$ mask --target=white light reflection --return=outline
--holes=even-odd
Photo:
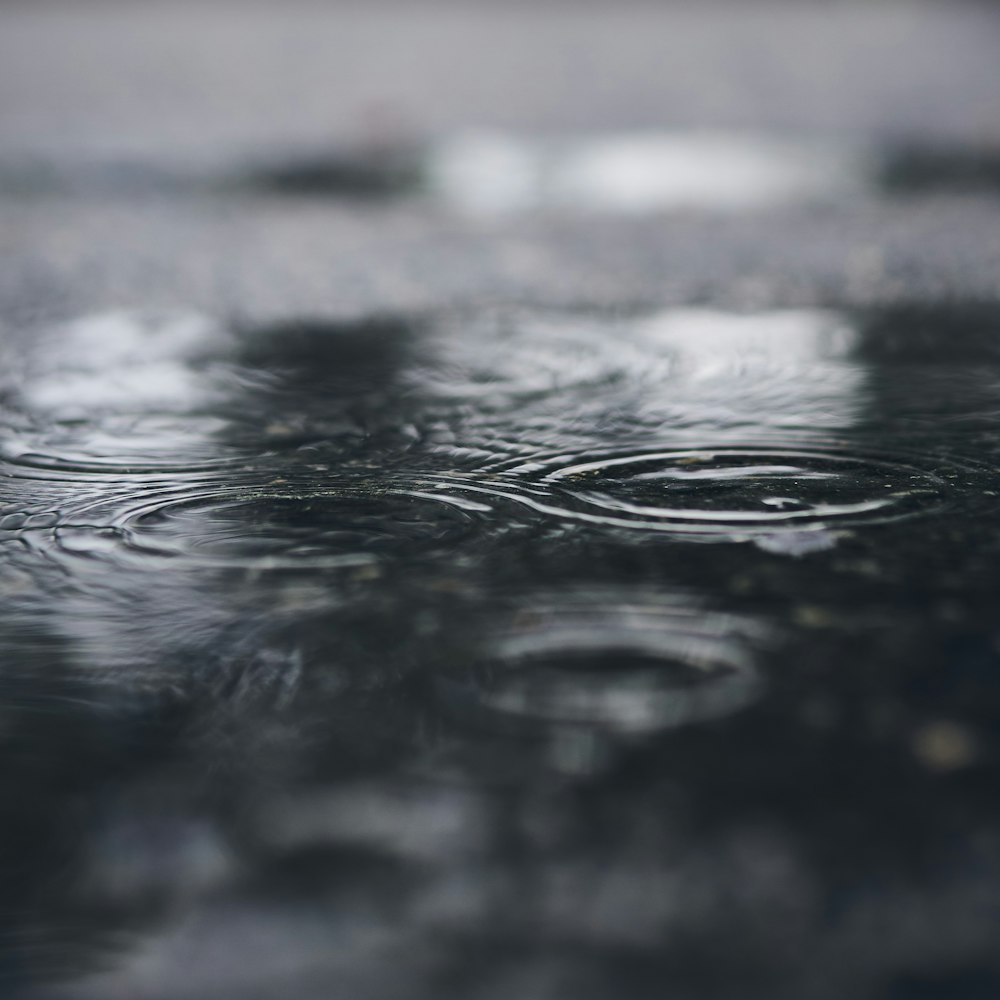
[[[222,330],[198,314],[185,312],[155,317],[121,311],[93,315],[53,330],[51,350],[42,356],[37,370],[28,373],[19,390],[28,407],[65,418],[77,413],[88,418],[101,411],[168,410],[176,413],[218,396],[198,366],[219,350],[226,337]]]
[[[856,422],[862,403],[865,368],[853,358],[859,334],[846,315],[829,310],[784,310],[741,314],[702,309],[672,309],[644,318],[636,324],[636,337],[667,370],[662,392],[650,391],[643,402],[647,414],[661,409],[696,417],[701,431],[738,427],[742,439],[750,429],[755,436],[773,427],[796,428],[807,433],[821,428],[846,430]]]
[[[827,361],[845,361],[858,342],[857,333],[842,314],[823,310],[784,310],[743,314],[704,309],[672,309],[641,320],[638,325],[639,333],[652,342],[669,348],[694,370],[701,372],[732,368],[735,363],[762,361],[792,367]]]
[[[429,170],[431,188],[443,199],[470,213],[489,215],[549,208],[624,214],[683,209],[737,211],[848,197],[871,187],[875,176],[872,158],[861,149],[790,139],[722,133],[662,133],[648,132],[575,140],[530,141],[498,132],[464,135],[441,145],[431,159]]]

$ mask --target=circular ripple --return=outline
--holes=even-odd
[[[539,500],[534,492],[523,501],[550,514],[598,524],[686,534],[748,534],[881,523],[935,511],[946,504],[951,485],[943,475],[915,465],[879,457],[822,450],[729,448],[691,449],[599,457],[564,465],[565,458],[519,466],[504,474],[512,479],[525,476],[536,489],[541,486],[551,491],[551,500]]]
[[[61,477],[68,479],[98,475],[161,475],[165,473],[183,474],[226,469],[246,463],[246,455],[224,452],[219,438],[229,425],[221,418],[144,415],[125,418],[111,417],[91,422],[56,422],[42,430],[25,430],[7,435],[0,445],[0,459],[13,469],[40,473],[48,478]]]
[[[7,498],[0,506],[0,541],[19,539],[31,552],[48,557],[84,556],[134,568],[157,568],[160,558],[177,558],[187,565],[234,566],[257,570],[349,566],[441,549],[455,552],[472,532],[483,542],[510,525],[495,512],[499,496],[476,499],[447,490],[417,489],[438,484],[387,473],[374,479],[371,470],[331,478],[325,464],[283,468],[262,458],[259,467],[245,462],[224,472],[211,468],[116,470],[95,466],[80,470],[62,462],[0,463]]]
[[[426,360],[405,376],[411,387],[423,397],[436,400],[462,401],[488,407],[505,401],[518,405],[529,399],[557,394],[576,389],[606,389],[647,369],[648,355],[628,338],[614,337],[620,323],[579,314],[486,313],[479,315],[464,315],[440,322],[425,338]]]
[[[620,593],[616,604],[610,595],[590,595],[589,599],[553,602],[540,599],[516,617],[509,628],[491,637],[485,659],[470,671],[446,673],[439,678],[442,695],[465,712],[515,722],[593,729],[621,737],[648,734],[732,714],[755,701],[763,687],[752,654],[752,640],[763,632],[751,622],[669,598],[647,598],[622,604]]]
[[[305,491],[283,489],[281,485],[240,491],[228,489],[151,499],[116,518],[113,527],[133,555],[170,556],[209,566],[238,566],[257,569],[315,568],[357,565],[383,557],[456,543],[472,526],[472,514],[456,506],[357,484],[346,487],[313,488]]]
[[[67,571],[116,567],[157,571],[167,559],[179,567],[240,568],[255,572],[276,569],[303,570],[357,566],[393,558],[458,549],[469,533],[482,529],[482,512],[491,508],[463,498],[425,494],[404,488],[401,484],[361,477],[319,481],[308,473],[265,480],[250,469],[225,480],[134,477],[127,482],[115,477],[89,479],[90,489],[67,493],[61,480],[45,511],[37,500],[33,508],[0,509],[0,530],[20,539],[30,550],[49,559],[71,558]],[[30,480],[33,491],[50,484],[41,480]]]

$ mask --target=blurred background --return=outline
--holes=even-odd
[[[580,302],[807,301],[846,295],[858,301],[950,292],[984,296],[994,293],[998,241],[971,193],[990,193],[997,181],[996,13],[990,4],[901,2],[603,3],[266,3],[62,3],[5,3],[0,59],[4,280],[5,310],[78,312],[113,305],[207,307],[255,315],[410,308],[488,297]],[[548,143],[632,139],[647,143],[617,171],[647,172],[672,151],[656,144],[678,137],[697,146],[680,150],[681,170],[698,177],[738,160],[715,194],[720,207],[753,207],[753,193],[726,197],[727,185],[770,178],[772,215],[709,211],[713,194],[682,187],[665,206],[679,211],[669,226],[647,210],[593,220],[587,201],[564,189],[543,212],[485,221],[412,195],[414,173],[447,188],[462,207],[525,197],[523,176]],[[883,157],[874,192],[857,158]],[[797,184],[814,197],[775,199],[773,188]],[[240,197],[209,198],[212,185],[238,189]],[[496,163],[504,180],[481,175]]]

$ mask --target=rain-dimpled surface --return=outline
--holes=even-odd
[[[998,885],[991,800],[961,791],[993,775],[997,465],[997,312],[972,305],[941,309],[584,312],[520,308],[458,309],[340,323],[309,319],[255,326],[191,312],[114,312],[19,332],[4,343],[0,459],[0,638],[6,658],[0,738],[23,767],[8,779],[10,858],[8,981],[52,998],[165,997],[160,983],[224,981],[248,992],[278,961],[302,962],[304,982],[381,981],[379,970],[402,948],[407,976],[434,978],[417,956],[431,953],[457,978],[442,995],[464,997],[462,954],[502,946],[528,971],[541,949],[562,950],[597,976],[588,995],[601,996],[621,953],[642,957],[649,988],[726,926],[730,947],[753,953],[766,929],[811,956],[789,981],[805,996],[870,974],[841,971],[823,907],[838,906],[845,936],[867,935],[872,913],[854,894],[872,872],[900,872],[877,899],[888,914],[916,906],[942,947],[976,949],[990,934],[971,884]],[[917,832],[913,862],[973,852],[976,872],[923,883],[927,896],[913,903],[899,829]],[[896,925],[880,952],[858,948],[869,968],[924,941],[919,923]],[[64,825],[66,785],[91,788]],[[945,804],[965,794],[962,827],[952,825]]]
[[[386,320],[344,329],[308,323],[238,332],[199,316],[92,316],[37,337],[37,354],[20,357],[9,395],[10,433],[3,446],[8,487],[1,524],[9,531],[51,532],[51,542],[64,553],[101,552],[139,567],[166,557],[201,566],[312,568],[403,556],[411,545],[449,557],[530,523],[542,530],[575,523],[732,541],[786,531],[835,531],[939,513],[962,503],[978,466],[970,461],[878,448],[878,437],[860,433],[869,374],[855,356],[860,334],[853,318],[825,312],[781,312],[742,315],[682,310],[638,318],[508,312],[429,317],[411,326]]]

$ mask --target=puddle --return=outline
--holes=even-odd
[[[468,937],[526,954],[558,947],[590,954],[613,930],[632,948],[687,961],[691,939],[715,956],[720,925],[744,954],[757,954],[761,926],[822,966],[832,910],[850,933],[868,934],[872,884],[893,928],[930,928],[937,948],[956,911],[963,934],[995,941],[980,899],[1000,887],[1000,868],[980,854],[968,878],[950,860],[970,847],[967,824],[997,830],[995,717],[1000,708],[995,631],[1000,477],[1000,310],[992,304],[908,305],[867,310],[805,309],[736,313],[700,308],[605,313],[502,307],[343,323],[298,319],[256,328],[195,314],[115,313],[12,334],[0,345],[0,746],[4,751],[2,976],[39,991],[58,967],[72,982],[37,997],[133,996],[147,955],[160,954],[170,982],[202,919],[217,930],[204,959],[210,969],[245,946],[227,935],[260,906],[259,940],[274,947],[276,926],[352,927],[364,911],[380,969],[402,950],[451,965]],[[915,930],[898,948],[920,953],[928,941]],[[337,980],[359,961],[348,947]]]
[[[452,406],[450,412],[477,424],[484,435],[491,424],[498,432],[503,426],[496,414],[511,409],[519,410],[518,450],[528,454],[539,431],[551,428],[555,452],[597,420],[614,422],[618,440],[657,426],[666,434],[725,433],[726,426],[752,426],[755,434],[767,433],[767,425],[810,432],[851,426],[864,372],[852,359],[857,333],[847,318],[824,310],[779,311],[742,315],[702,309],[678,309],[644,315],[595,318],[570,314],[493,314],[445,321],[427,332],[425,363],[404,376],[415,392]],[[571,412],[562,404],[571,398]]]
[[[8,493],[1,524],[60,528],[64,551],[83,551],[88,531],[104,550],[115,537],[131,557],[180,558],[192,564],[315,568],[402,556],[420,538],[430,548],[493,542],[510,532],[576,524],[706,540],[737,541],[791,532],[796,553],[810,550],[809,531],[831,548],[837,531],[937,515],[964,502],[955,485],[981,475],[979,460],[880,447],[880,434],[863,431],[873,402],[869,341],[888,351],[885,316],[860,317],[828,311],[790,311],[740,315],[690,309],[617,317],[502,310],[342,325],[300,322],[258,330],[230,330],[203,317],[114,314],[81,320],[38,336],[34,350],[19,351],[9,380],[9,430],[0,448]]]

